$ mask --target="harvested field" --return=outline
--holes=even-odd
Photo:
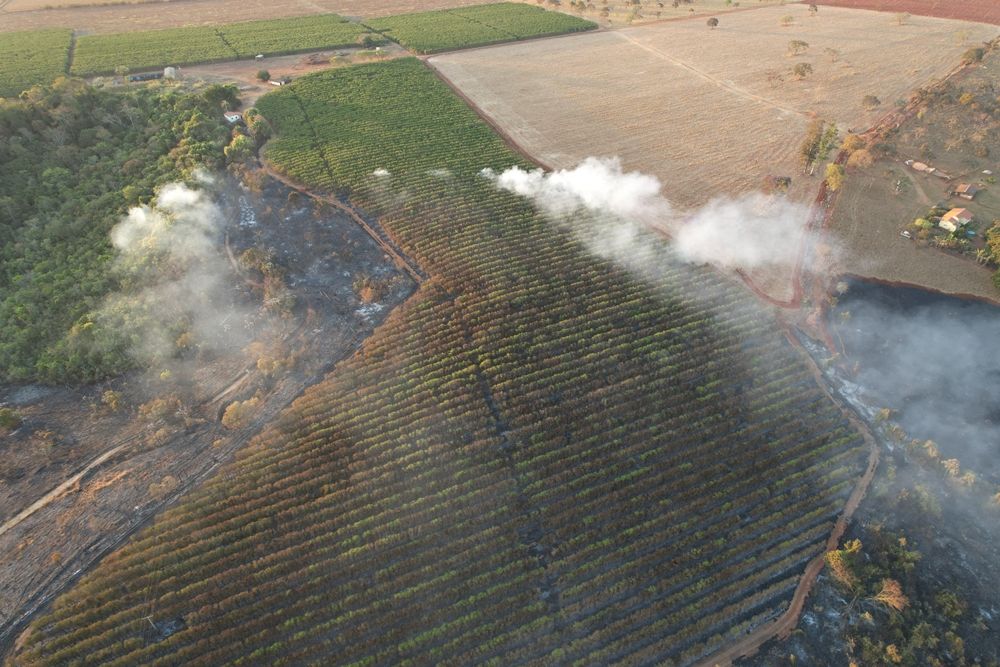
[[[484,0],[173,0],[166,2],[65,7],[53,9],[38,9],[41,0],[16,0],[0,10],[0,32],[38,29],[49,27],[70,27],[85,33],[107,33],[192,26],[212,26],[235,22],[259,20],[263,17],[275,18],[333,13],[349,17],[374,17],[454,7],[484,4]]]
[[[816,0],[817,5],[874,10],[886,12],[906,12],[912,14],[996,24],[1000,24],[1000,4],[994,0]]]
[[[837,122],[843,130],[868,128],[885,109],[865,110],[862,97],[874,94],[888,106],[925,82],[948,73],[968,47],[997,35],[995,27],[920,17],[898,27],[876,12],[825,8],[814,18],[803,4],[734,13],[723,18],[717,30],[708,30],[702,20],[669,22],[600,33],[432,57],[431,63],[533,156],[556,168],[572,165],[589,155],[619,155],[625,167],[655,174],[664,182],[667,196],[686,207],[701,204],[718,194],[734,194],[756,189],[767,174],[793,175],[792,197],[809,199],[819,181],[801,174],[796,153],[810,116]],[[814,73],[799,81],[789,71],[799,62],[811,64]],[[791,39],[809,43],[808,51],[797,57],[786,55]],[[786,14],[795,20],[789,27],[780,24]]]

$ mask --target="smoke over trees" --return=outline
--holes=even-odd
[[[21,99],[0,104],[0,331],[0,380],[87,381],[118,372],[135,361],[119,355],[87,355],[66,341],[72,328],[83,335],[93,323],[80,318],[100,305],[107,295],[121,287],[109,233],[127,207],[149,200],[160,185],[189,176],[199,165],[212,168],[222,165],[222,151],[230,135],[221,116],[221,103],[235,101],[235,88],[214,85],[197,94],[141,89],[110,93],[90,88],[78,81],[62,80],[50,87],[31,89]]]

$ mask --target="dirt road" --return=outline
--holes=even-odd
[[[100,455],[69,478],[0,526],[0,537],[4,534],[38,511],[66,493],[74,489],[82,479],[131,444],[131,439],[115,447]]]

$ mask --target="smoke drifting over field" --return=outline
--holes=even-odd
[[[641,233],[642,226],[660,229],[672,237],[672,253],[684,262],[706,263],[727,269],[752,269],[760,267],[791,267],[796,261],[808,218],[808,209],[804,206],[758,193],[736,198],[718,198],[696,211],[680,212],[661,194],[662,184],[655,176],[623,170],[619,159],[588,157],[575,168],[547,173],[540,169],[531,171],[513,167],[499,174],[485,169],[482,174],[501,188],[532,199],[540,209],[557,219],[585,211],[593,213],[593,229],[587,230],[585,242],[595,254],[632,263],[636,256],[646,256],[648,240]]]
[[[1000,308],[927,293],[914,289],[855,282],[840,302],[834,324],[845,345],[849,362],[860,361],[856,381],[869,392],[868,401],[897,411],[892,419],[900,424],[909,437],[934,440],[940,447],[942,458],[959,458],[964,471],[968,467],[994,484],[1000,483],[1000,395],[1000,357],[992,352],[991,342],[1000,339]]]
[[[225,222],[222,212],[206,192],[180,183],[172,183],[162,188],[153,206],[134,206],[111,232],[112,244],[118,252],[116,267],[123,284],[123,291],[109,296],[92,320],[107,335],[116,337],[115,345],[126,347],[127,354],[142,365],[161,362],[173,356],[179,348],[194,344],[205,350],[240,345],[249,338],[242,324],[247,313],[242,313],[233,289],[233,271],[220,250],[222,233]],[[212,178],[199,174],[198,179],[204,187],[212,185]]]

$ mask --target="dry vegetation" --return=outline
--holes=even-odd
[[[839,123],[842,129],[868,127],[885,109],[865,109],[862,98],[874,94],[888,106],[920,84],[947,73],[968,46],[996,35],[991,26],[921,18],[898,27],[878,13],[825,8],[813,17],[804,4],[734,13],[722,18],[719,27],[711,31],[701,20],[669,22],[614,31],[434,57],[431,62],[529,152],[552,166],[568,166],[591,154],[621,156],[626,167],[654,173],[664,182],[667,196],[684,205],[698,205],[715,195],[756,189],[768,174],[793,175],[792,196],[808,198],[819,182],[800,176],[796,150],[813,115]],[[814,71],[800,81],[791,71],[797,63],[810,63]],[[790,57],[788,44],[795,39],[809,44],[804,53]],[[793,16],[792,25],[781,25],[784,16]]]
[[[866,169],[851,169],[831,220],[831,232],[848,251],[842,255],[841,269],[849,273],[924,286],[943,291],[997,299],[997,291],[991,281],[991,268],[976,262],[976,249],[985,245],[982,235],[995,219],[1000,219],[1000,200],[994,177],[981,173],[985,170],[995,171],[1000,144],[1000,115],[997,110],[995,69],[1000,58],[995,51],[982,63],[925,96],[914,116],[882,142],[885,157]],[[923,230],[912,224],[917,218],[925,218],[933,204],[967,207],[974,215],[977,237],[969,239],[964,257],[959,256],[960,246],[946,252],[927,247],[948,238],[939,228]],[[907,159],[923,160],[955,178],[950,182],[909,169],[902,162]],[[972,203],[949,195],[949,190],[962,181],[982,188]],[[905,229],[915,238],[909,241],[899,235]]]

